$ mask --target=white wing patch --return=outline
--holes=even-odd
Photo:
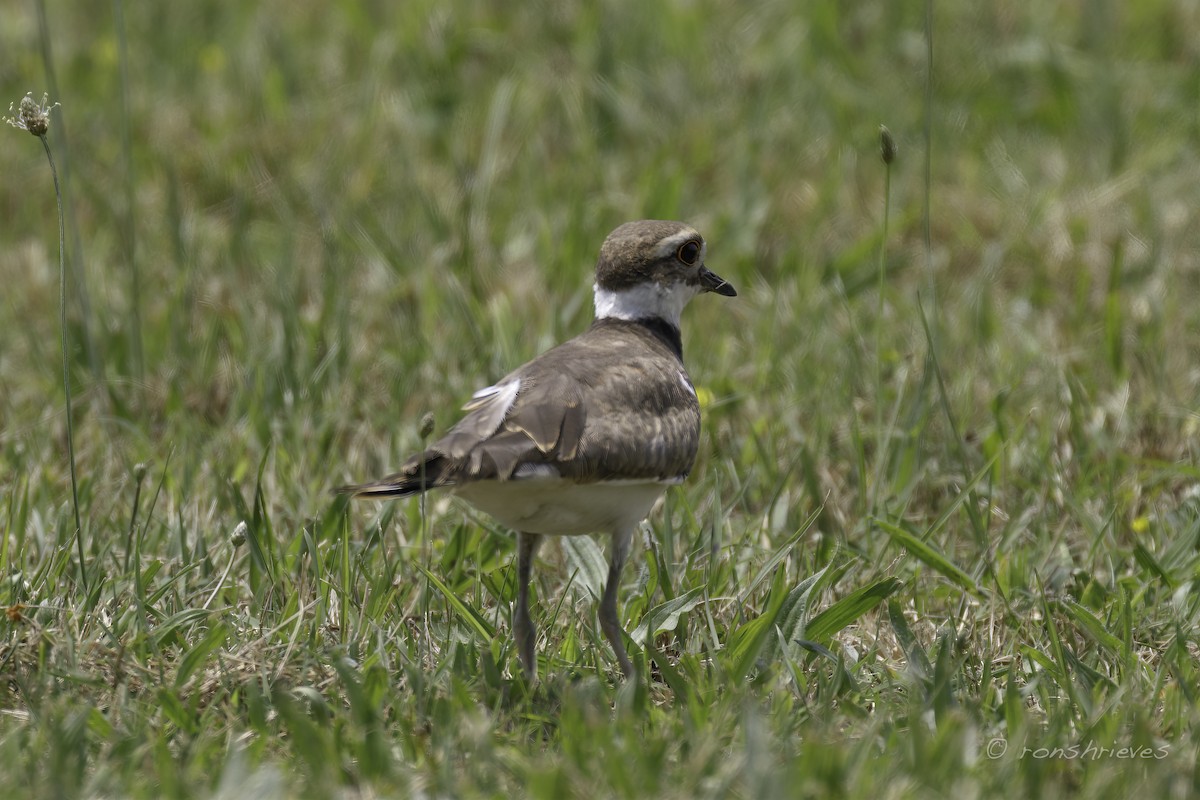
[[[472,398],[462,408],[466,411],[472,411],[492,403],[498,403],[503,406],[505,411],[511,406],[520,388],[520,382],[518,378],[510,381],[486,387],[473,393]]]
[[[519,466],[513,474],[513,479],[556,479],[561,478],[561,474],[559,470],[551,464],[541,463],[527,463]]]
[[[678,373],[680,379],[683,386],[693,397],[698,399],[697,394],[694,387],[686,373],[681,370]]]
[[[497,430],[514,403],[520,389],[521,382],[518,378],[481,389],[473,394],[472,399],[463,406],[463,410],[473,412],[474,427],[488,432],[483,438]]]

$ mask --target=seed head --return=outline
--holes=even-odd
[[[427,439],[433,432],[435,425],[435,419],[432,412],[426,412],[421,419],[420,424],[419,433],[422,440]]]
[[[897,145],[894,138],[886,126],[880,125],[881,157],[885,164],[890,165],[897,155]]]
[[[44,94],[41,104],[34,101],[32,93],[28,93],[20,102],[18,109],[14,113],[14,104],[10,103],[9,111],[13,116],[5,117],[4,121],[16,128],[24,130],[37,137],[42,137],[46,135],[49,125],[49,112],[60,104],[49,104],[48,94]]]

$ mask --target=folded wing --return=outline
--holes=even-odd
[[[344,487],[343,491],[362,496],[405,496],[437,487],[482,480],[506,481],[568,478],[578,482],[609,480],[677,481],[687,474],[695,458],[699,431],[699,405],[679,361],[652,350],[621,348],[597,338],[604,334],[598,331],[589,339],[586,334],[550,351],[493,385],[477,392],[463,408],[468,412],[446,435],[406,461],[397,472],[373,483]]]

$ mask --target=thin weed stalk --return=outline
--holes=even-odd
[[[426,460],[422,457],[420,468],[420,485],[422,490],[419,496],[419,506],[421,549],[421,565],[423,570],[427,571],[431,570],[431,547],[427,505]],[[432,664],[432,657],[430,619],[430,594],[427,580],[425,589],[422,593],[422,604],[421,617],[424,633],[422,644],[423,665]],[[429,438],[433,432],[435,421],[432,412],[426,412],[421,419],[419,429],[422,453],[426,450]]]
[[[58,212],[60,289],[59,306],[60,339],[62,355],[63,381],[66,403],[67,438],[72,498],[72,506],[81,578],[84,594],[88,594],[86,567],[82,538],[83,534],[79,506],[73,435],[73,406],[70,377],[70,344],[67,323],[67,283],[65,253],[65,225],[61,189],[57,171],[47,136],[49,125],[49,112],[58,104],[50,105],[46,94],[39,105],[29,93],[23,98],[16,113],[4,120],[11,126],[35,136],[41,141],[49,163],[54,185]],[[10,103],[10,113],[14,109]]]
[[[90,370],[97,385],[104,385],[104,367],[97,344],[91,330],[90,323],[92,317],[89,292],[84,275],[83,257],[78,225],[72,213],[70,223],[72,238],[71,243],[74,256],[71,262],[75,301],[78,305],[81,316],[79,331]],[[36,4],[40,48],[50,96],[61,96],[58,86],[51,46],[50,29],[44,0],[39,0]],[[71,181],[70,146],[65,121],[60,119],[57,137],[61,145],[60,152],[62,159],[62,183],[70,187]],[[60,216],[71,212],[60,205]],[[67,245],[64,236],[59,234],[64,249]]]
[[[933,0],[925,0],[925,29],[926,63],[923,132],[924,158],[923,233],[931,316],[936,317],[936,294],[934,290],[931,232],[932,155],[933,78],[934,58],[933,29]]]
[[[877,444],[873,505],[878,505],[882,476],[887,459],[888,443],[883,428],[883,390],[884,378],[883,335],[884,301],[886,282],[886,258],[890,212],[890,195],[891,169],[898,150],[895,141],[886,126],[880,125],[881,157],[885,165],[884,182],[884,205],[878,264],[877,308],[875,325],[876,345],[875,427]]]
[[[63,382],[66,404],[67,439],[73,514],[81,580],[85,596],[88,592],[88,586],[81,519],[79,508],[78,489],[73,431],[73,402],[70,375],[70,345],[67,321],[67,297],[66,292],[67,280],[65,262],[65,226],[62,199],[58,176],[48,139],[44,133],[39,137],[44,147],[52,174],[55,190],[58,215],[59,237],[60,294],[59,301],[60,342],[62,354]]]
[[[144,374],[144,353],[142,329],[141,296],[141,278],[136,249],[135,186],[130,116],[128,50],[122,0],[114,0],[114,12],[118,43],[118,54],[121,94],[121,150],[124,173],[125,208],[122,220],[122,235],[130,272],[131,353],[130,357],[134,376],[140,384]]]

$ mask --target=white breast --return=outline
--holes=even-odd
[[[455,489],[455,493],[475,507],[492,516],[509,528],[530,533],[553,535],[575,535],[615,531],[634,527],[645,518],[669,484],[657,481],[624,481],[578,484],[562,479],[532,479],[530,480],[482,481],[464,484]]]

